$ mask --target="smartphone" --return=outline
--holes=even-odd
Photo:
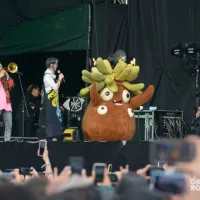
[[[147,172],[147,176],[151,176],[154,171],[163,171],[165,170],[161,167],[153,166],[151,166],[149,170]]]
[[[45,149],[47,145],[47,141],[41,140],[39,142],[39,147],[38,154],[39,156],[43,156]]]
[[[15,175],[14,175],[9,172],[2,172],[0,175],[0,177],[4,177],[8,179],[12,179],[10,180],[15,179]]]
[[[190,162],[195,158],[196,152],[195,144],[181,140],[164,140],[166,141],[162,141],[156,142],[151,144],[150,151],[150,158],[152,163],[155,163],[161,160],[165,162],[169,165],[173,165],[178,162]]]
[[[95,173],[95,183],[103,182],[104,178],[104,174],[105,170],[107,167],[108,166],[104,163],[94,163],[93,168],[93,169]]]
[[[170,195],[180,195],[184,193],[186,188],[186,183],[184,174],[177,172],[170,172],[172,173],[161,171],[154,171],[152,174],[151,179],[151,183],[150,183],[153,189],[155,189],[163,193]]]
[[[82,173],[82,169],[84,169],[84,158],[82,157],[69,157],[69,162],[68,162],[71,168],[72,174],[80,174]]]
[[[111,182],[113,183],[117,183],[118,182],[118,178],[116,174],[114,173],[109,173],[109,177]]]
[[[31,174],[32,169],[23,167],[20,167],[19,169],[19,173],[22,175],[26,176],[30,176]]]

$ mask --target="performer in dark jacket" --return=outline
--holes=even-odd
[[[33,84],[29,86],[27,90],[27,94],[25,94],[25,98],[27,106],[28,114],[30,116],[27,116],[27,113],[25,108],[24,111],[24,133],[25,137],[35,136],[36,135],[32,135],[33,125],[38,125],[39,115],[41,105],[40,90],[38,86]],[[23,98],[22,98],[19,105],[18,110],[16,117],[18,133],[19,136],[22,136],[22,114]],[[37,127],[36,128],[37,130]]]

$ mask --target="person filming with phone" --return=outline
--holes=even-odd
[[[48,142],[49,141],[63,141],[62,121],[61,112],[59,105],[59,97],[58,92],[62,81],[64,77],[64,76],[61,72],[58,77],[58,81],[56,81],[56,77],[55,72],[57,71],[58,65],[58,59],[56,58],[51,58],[53,57],[46,59],[46,67],[47,69],[44,74],[43,79],[44,94],[43,99],[44,118],[45,124],[45,130]]]

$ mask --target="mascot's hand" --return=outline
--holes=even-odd
[[[93,63],[95,67],[97,63],[95,59],[93,57]]]
[[[136,64],[136,59],[134,57],[132,61],[131,59],[130,65],[131,63],[134,67]]]
[[[144,104],[153,96],[154,91],[154,87],[155,86],[151,85],[143,92],[145,93],[139,94],[139,95],[132,98],[131,99],[130,103],[133,110],[134,110]]]

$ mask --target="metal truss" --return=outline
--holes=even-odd
[[[123,4],[128,4],[128,0],[113,0],[114,4],[118,4],[116,3]]]

